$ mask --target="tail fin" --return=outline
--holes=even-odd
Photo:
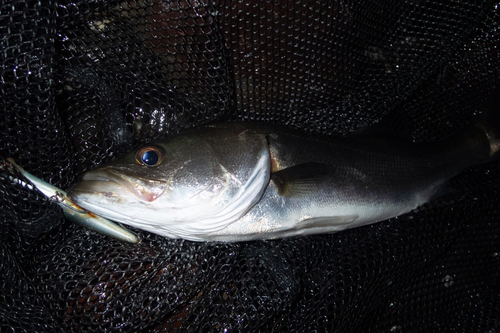
[[[477,126],[482,129],[485,133],[490,143],[490,157],[495,159],[500,158],[500,83],[498,83],[498,86],[493,90],[493,94],[485,104],[483,109],[483,113],[480,117]]]
[[[500,158],[500,120],[496,119],[494,121],[490,121],[493,119],[488,119],[491,115],[485,114],[489,117],[483,117],[477,125],[480,128],[484,131],[489,141],[490,145],[490,158],[495,159]],[[500,111],[495,115],[500,119]],[[500,109],[500,105],[499,108]]]

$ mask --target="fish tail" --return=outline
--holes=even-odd
[[[496,159],[500,158],[500,121],[496,120],[492,122],[491,119],[487,119],[485,116],[477,125],[481,130],[483,130],[489,142],[490,149],[490,153],[489,155],[491,159]],[[500,111],[496,116],[500,119]]]
[[[495,89],[492,98],[486,103],[483,114],[481,116],[476,126],[482,129],[486,135],[489,141],[490,147],[490,156],[492,159],[496,159],[500,158],[500,83],[499,86]]]

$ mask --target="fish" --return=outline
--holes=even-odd
[[[216,124],[181,133],[166,140],[151,143],[137,149],[125,156],[84,174],[81,179],[68,190],[69,198],[84,209],[111,220],[166,237],[200,242],[205,241],[233,242],[283,238],[319,234],[329,234],[374,223],[405,214],[448,192],[450,179],[468,167],[490,161],[497,156],[500,149],[499,138],[489,126],[475,125],[443,141],[428,143],[415,143],[376,134],[361,134],[345,137],[327,137],[311,136],[295,130],[247,122]]]

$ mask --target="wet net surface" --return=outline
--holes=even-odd
[[[500,4],[490,1],[254,1],[92,1],[2,1],[0,9],[0,106],[0,155],[15,158],[25,169],[61,188],[68,188],[76,176],[137,146],[183,129],[209,122],[229,120],[255,120],[286,125],[313,133],[342,136],[374,124],[386,133],[415,141],[435,141],[453,134],[474,121],[486,106],[489,95],[498,87],[500,75]],[[11,332],[226,332],[498,332],[500,328],[500,164],[495,162],[465,170],[453,180],[454,192],[400,218],[340,233],[277,241],[230,244],[199,244],[142,233],[143,241],[138,245],[127,245],[66,222],[57,206],[16,180],[17,174],[3,160],[0,172],[0,331]]]

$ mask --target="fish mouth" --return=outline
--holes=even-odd
[[[119,184],[122,179],[123,181],[123,178],[109,171],[98,170],[94,170],[85,173],[82,178],[82,181],[96,181],[109,182],[113,182]]]
[[[113,179],[107,172],[103,172],[99,170],[91,171],[86,173],[81,177],[80,181],[70,187],[67,191],[69,197],[73,198],[80,194],[100,194],[109,197],[117,195],[114,191],[104,191],[111,187],[108,185],[115,185],[112,187],[120,187],[120,183],[117,179]]]
[[[131,177],[124,173],[110,168],[106,168],[104,169],[99,169],[86,172],[82,177],[80,182],[71,187],[68,191],[70,197],[85,193],[88,194],[93,194],[111,198],[116,197],[114,198],[122,197],[129,193],[133,194],[142,201],[152,202],[164,193],[160,191],[149,190],[147,184],[146,185],[147,180],[142,180],[136,177]]]
[[[80,181],[70,187],[67,191],[68,197],[76,203],[80,205],[82,204],[82,200],[87,201],[85,198],[96,196],[111,199],[119,199],[120,195],[118,193],[124,188],[119,183],[114,181],[108,177],[102,175],[96,176],[89,176],[85,175]]]

